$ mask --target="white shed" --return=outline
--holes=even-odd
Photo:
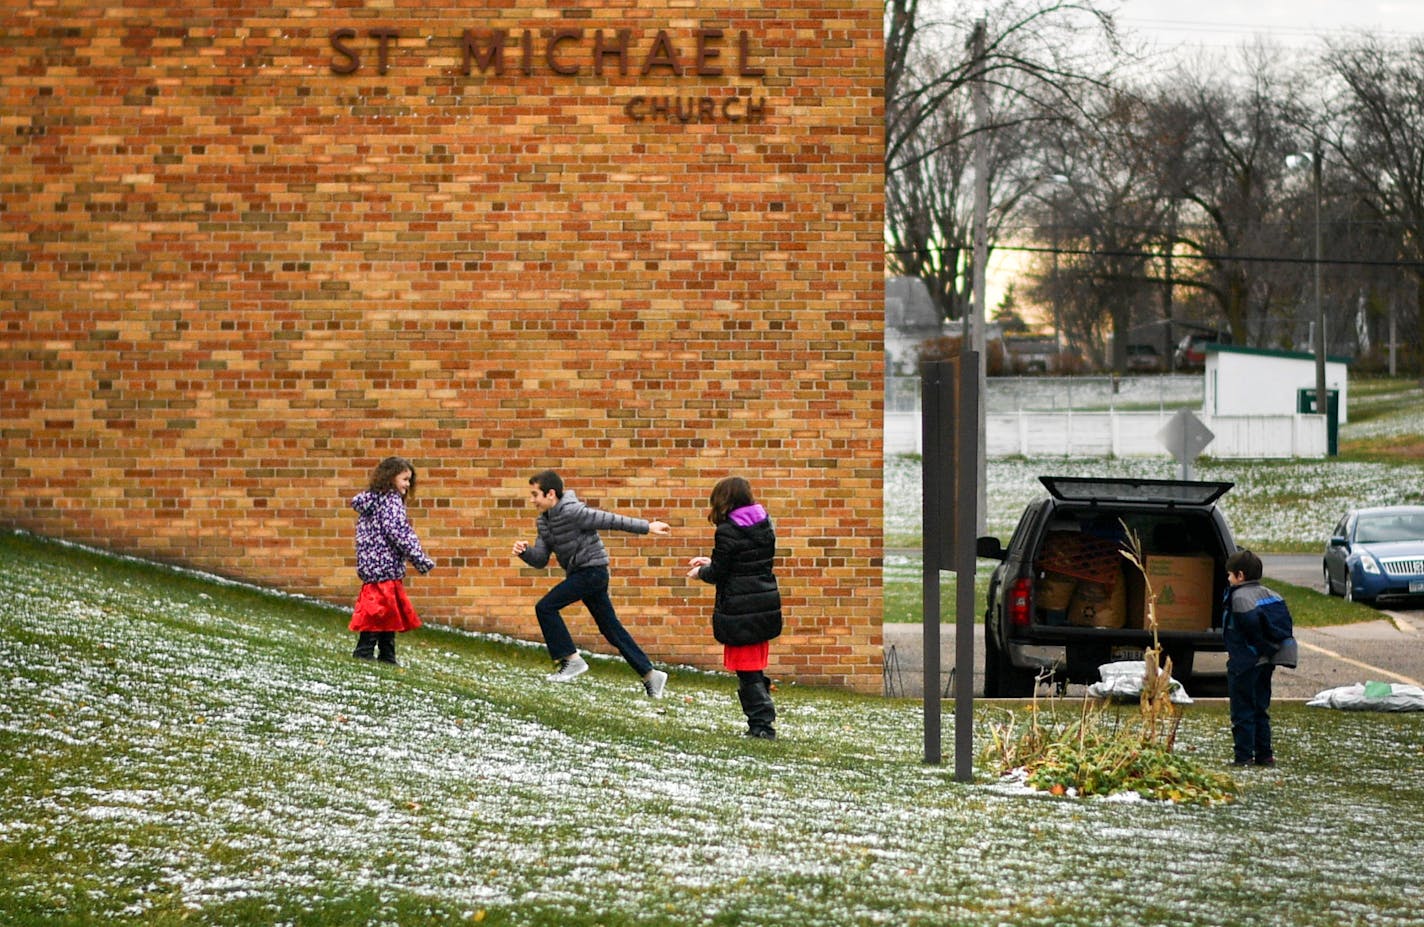
[[[1211,343],[1206,350],[1203,412],[1209,416],[1293,415],[1298,412],[1298,396],[1301,389],[1314,389],[1316,385],[1315,355],[1308,353],[1259,349]],[[1325,368],[1326,390],[1338,391],[1338,421],[1342,424],[1347,421],[1347,359],[1327,356]]]

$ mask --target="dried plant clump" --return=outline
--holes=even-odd
[[[1153,632],[1153,646],[1144,653],[1144,677],[1136,717],[1123,718],[1108,702],[1085,697],[1075,719],[1059,722],[1057,712],[1044,712],[1036,695],[1026,715],[992,725],[986,759],[1001,775],[1023,769],[1026,785],[1055,795],[1098,796],[1132,792],[1148,799],[1193,804],[1233,802],[1237,788],[1231,777],[1205,769],[1193,760],[1174,751],[1185,708],[1171,700],[1171,659],[1163,657],[1155,617],[1155,595],[1143,570],[1146,594],[1144,625]],[[1129,548],[1122,555],[1142,571],[1143,562],[1139,539],[1128,530]]]

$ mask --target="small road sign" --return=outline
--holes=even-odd
[[[1194,460],[1215,438],[1214,434],[1191,410],[1181,408],[1157,434],[1158,439],[1181,465],[1182,480],[1191,479],[1191,467]]]

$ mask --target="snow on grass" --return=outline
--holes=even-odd
[[[744,741],[732,680],[722,675],[674,672],[667,700],[648,701],[626,666],[602,660],[574,686],[546,686],[538,650],[429,628],[401,638],[402,670],[351,661],[343,612],[13,539],[0,539],[0,774],[7,812],[0,822],[0,907],[22,923],[448,923],[573,924],[1213,924],[1254,922],[1415,924],[1424,895],[1415,868],[1423,850],[1418,719],[1277,708],[1280,769],[1242,775],[1242,802],[1222,809],[1055,799],[987,781],[970,786],[923,762],[919,705],[784,685],[777,692],[781,741]],[[1181,745],[1211,763],[1229,754],[1224,714],[1206,707],[1188,714]],[[1006,709],[981,706],[983,726]]]
[[[1350,507],[1424,502],[1424,468],[1417,462],[1400,463],[1323,460],[1247,461],[1206,459],[1194,466],[1194,479],[1231,481],[1237,485],[1223,498],[1222,507],[1239,543],[1274,552],[1322,550],[1331,529]],[[1201,376],[1124,377],[1114,385],[1109,378],[997,378],[990,381],[989,402],[991,410],[1076,408],[1124,406],[1195,407],[1201,403]],[[987,461],[987,525],[989,533],[1007,539],[1027,502],[1044,494],[1039,475],[1110,476],[1176,480],[1181,467],[1165,456],[1160,459],[1043,458]],[[1418,385],[1401,381],[1361,381],[1351,394],[1351,421],[1341,426],[1340,440],[1424,439],[1424,421]],[[920,466],[917,457],[897,456],[886,460],[884,479],[884,524],[889,546],[918,546],[921,537]]]
[[[1313,551],[1323,548],[1331,530],[1349,507],[1419,502],[1424,468],[1416,464],[1324,461],[1200,461],[1194,469],[1193,478],[1235,483],[1220,504],[1239,544],[1269,551]],[[1174,461],[1139,458],[1103,459],[1014,459],[987,461],[987,532],[1007,541],[1027,503],[1045,494],[1039,475],[1177,479],[1181,469]],[[885,533],[890,545],[917,546],[921,536],[920,459],[910,456],[896,456],[886,461],[884,487]]]
[[[997,413],[1031,410],[1036,411],[1070,410],[1083,411],[1132,408],[1162,409],[1201,408],[1205,378],[1195,375],[1168,376],[1088,377],[1047,377],[991,378],[987,383],[986,412]],[[918,378],[901,378],[904,385],[896,384],[903,392],[917,396],[919,385]]]

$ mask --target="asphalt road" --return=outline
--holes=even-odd
[[[1406,603],[1408,608],[1381,610],[1379,620],[1329,628],[1296,629],[1301,651],[1300,665],[1296,670],[1279,669],[1275,675],[1273,688],[1276,699],[1307,699],[1328,688],[1369,681],[1397,682],[1424,687],[1424,612],[1423,603]],[[885,693],[919,698],[923,691],[923,628],[916,624],[885,624]],[[1267,584],[1271,578],[1323,591],[1320,555],[1269,555],[1263,557]],[[941,625],[941,669],[947,687],[955,664],[955,628],[953,622]],[[982,620],[975,616],[975,695],[982,695]],[[1224,655],[1198,655],[1198,671],[1219,666],[1224,673]],[[1070,687],[1070,695],[1082,690]],[[952,603],[952,586],[947,593]]]

